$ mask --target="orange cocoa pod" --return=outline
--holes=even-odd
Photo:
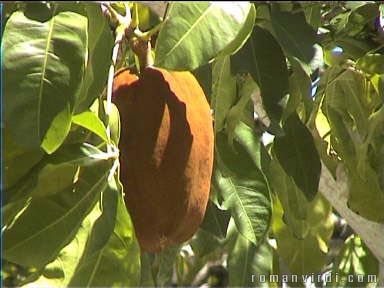
[[[143,251],[158,252],[171,243],[181,243],[191,238],[203,220],[209,196],[213,159],[214,136],[210,108],[201,86],[190,72],[170,72],[159,68],[147,67],[142,72],[139,78],[128,69],[118,72],[115,77],[113,91],[113,101],[119,110],[121,122],[121,132],[119,145],[121,169],[120,178],[124,188],[125,202],[131,215],[138,240]]]

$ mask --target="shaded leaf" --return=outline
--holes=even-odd
[[[304,13],[300,12],[295,14],[288,12],[280,11],[278,4],[272,4],[271,15],[272,26],[276,34],[276,38],[283,48],[285,52],[291,56],[296,57],[307,64],[312,60],[315,51],[313,46],[316,42],[316,35],[315,31],[306,21]]]
[[[321,7],[322,3],[318,2],[311,2],[304,1],[300,2],[300,4],[303,8],[305,16],[307,23],[311,25],[314,30],[317,31],[321,23]]]
[[[319,156],[315,146],[313,138],[311,134],[304,124],[300,120],[297,114],[292,114],[286,121],[283,126],[285,134],[284,136],[275,138],[273,148],[277,158],[284,170],[288,175],[292,177],[297,186],[301,189],[308,200],[312,200],[315,196],[317,194],[320,177],[321,164]]]
[[[231,67],[234,74],[239,73],[249,72],[260,88],[261,92],[262,101],[266,111],[271,119],[277,121],[281,118],[282,108],[279,103],[281,99],[285,96],[288,91],[289,86],[288,79],[288,72],[285,57],[280,46],[272,35],[265,29],[255,26],[251,36],[243,47],[236,54],[231,57]]]
[[[230,213],[227,211],[219,209],[212,201],[209,201],[208,204],[205,215],[204,219],[200,227],[204,230],[221,239],[226,237],[228,224],[230,219]]]
[[[228,258],[229,284],[230,287],[269,287],[268,282],[269,276],[272,271],[272,250],[267,241],[262,243],[257,246],[239,234],[236,241],[235,245]],[[261,277],[266,277],[263,279],[258,279]]]
[[[218,248],[222,247],[224,243],[224,240],[222,240],[214,236],[210,233],[202,229],[199,229],[195,234],[191,240],[189,242],[195,255],[201,259],[205,259],[203,257],[215,252]]]
[[[384,74],[384,55],[376,53],[372,54],[368,54],[357,60],[356,66],[357,68],[362,70],[367,73],[372,74]]]
[[[170,286],[173,274],[174,264],[176,258],[180,250],[180,245],[169,245],[161,252],[155,255],[154,263],[153,263],[155,271],[156,287],[163,287]]]
[[[303,239],[307,236],[309,229],[308,223],[306,222],[308,215],[309,204],[303,193],[294,182],[292,178],[288,176],[280,165],[276,159],[270,162],[269,171],[269,177],[272,188],[281,203],[283,210],[283,220],[285,224],[289,226],[295,237],[299,239]]]

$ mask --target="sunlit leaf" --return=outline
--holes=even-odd
[[[192,70],[212,60],[237,37],[245,23],[247,24],[248,13],[254,13],[251,3],[245,2],[194,2],[190,3],[176,2],[169,3],[167,14],[162,28],[157,39],[155,50],[155,65],[161,67],[174,70]]]
[[[2,40],[3,62],[5,79],[4,84],[7,105],[6,114],[6,122],[9,126],[11,135],[18,144],[26,147],[35,148],[41,147],[48,153],[54,152],[63,142],[69,131],[73,109],[83,78],[87,45],[87,19],[81,15],[70,11],[61,11],[55,14],[59,4],[55,4],[49,13],[47,21],[38,21],[42,17],[47,17],[44,11],[34,11],[27,14],[20,11],[13,13],[6,26]]]
[[[224,133],[219,133],[216,138],[217,159],[213,177],[213,183],[216,191],[218,191],[224,200],[222,206],[230,210],[239,232],[254,244],[258,244],[268,230],[271,214],[268,188],[263,175],[258,169],[256,165],[248,154],[244,144],[253,144],[249,139],[244,139],[242,145],[236,140],[233,146],[228,145],[227,138]]]
[[[106,129],[102,121],[98,118],[96,114],[90,111],[86,111],[79,114],[73,116],[72,121],[73,123],[83,127],[94,133],[104,140],[106,142],[108,142],[107,134],[106,133]]]
[[[18,218],[14,224],[5,231],[4,235],[4,257],[10,261],[21,265],[42,268],[46,264],[54,259],[62,248],[67,245],[77,232],[83,219],[90,211],[99,197],[100,193],[104,190],[107,184],[106,178],[109,172],[108,166],[108,162],[104,161],[99,165],[84,169],[80,174],[78,182],[71,186],[61,187],[61,192],[45,197],[40,197],[33,199],[28,207]],[[34,251],[34,257],[30,257],[30,250]]]

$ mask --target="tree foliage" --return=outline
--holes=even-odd
[[[368,275],[379,276],[379,264],[384,262],[384,243],[363,242],[373,235],[361,234],[353,222],[350,231],[340,215],[347,215],[319,187],[325,169],[337,181],[342,170],[345,176],[347,210],[374,225],[376,236],[384,231],[384,4],[377,2],[255,2],[173,2],[157,5],[153,2],[107,4],[112,11],[99,3],[74,2],[2,3],[2,68],[5,106],[2,126],[4,183],[2,189],[3,285],[8,286],[168,286],[173,283],[182,286],[199,285],[260,286],[281,285],[287,275],[297,275],[299,280],[288,279],[291,285],[302,286],[305,275],[331,273],[340,275],[327,284],[315,279],[316,286],[360,286],[369,284]],[[192,71],[205,91],[213,112],[215,137],[215,162],[211,185],[211,196],[203,224],[190,241],[181,245],[170,246],[160,254],[141,253],[130,217],[123,200],[123,188],[119,182],[118,144],[120,131],[119,114],[105,99],[115,37],[120,30],[111,11],[123,16],[132,15],[131,25],[152,36],[154,65],[165,69]],[[115,68],[138,65],[137,59],[126,43],[122,43]],[[277,284],[269,275],[278,275]]]

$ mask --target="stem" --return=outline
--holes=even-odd
[[[131,23],[131,16],[130,9],[127,3],[124,3],[126,11],[126,15],[124,17],[116,13],[108,4],[104,4],[110,12],[113,17],[117,18],[119,23],[116,29],[116,36],[112,53],[112,62],[109,69],[107,87],[107,100],[105,112],[106,132],[108,140],[107,147],[107,154],[111,154],[116,155],[115,161],[108,177],[108,181],[113,177],[114,173],[118,166],[118,151],[112,143],[111,136],[110,119],[110,115],[112,108],[112,93],[115,68],[118,56],[119,49],[125,35],[125,31]],[[103,103],[101,100],[101,106]]]
[[[107,124],[106,131],[107,137],[109,142],[107,146],[107,153],[111,152],[111,145],[110,147],[111,140],[111,136],[109,118],[111,112],[112,102],[112,95],[113,83],[115,68],[116,63],[121,41],[123,40],[124,34],[122,33],[117,33],[112,54],[112,63],[110,66],[108,76],[107,93],[106,114],[106,120]]]
[[[151,44],[150,39],[143,38],[139,36],[133,36],[130,41],[130,46],[132,50],[137,56],[139,60],[140,67],[140,71],[141,71],[147,67],[152,66],[154,63],[153,58],[151,52]]]

